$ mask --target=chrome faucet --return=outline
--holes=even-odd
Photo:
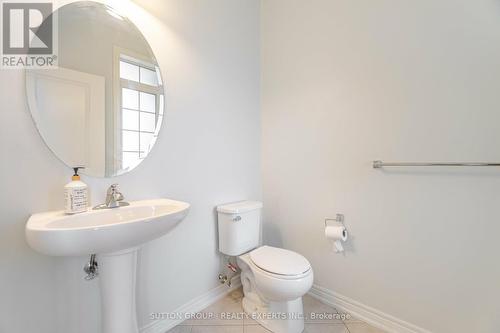
[[[113,184],[108,188],[106,198],[105,204],[107,208],[114,208],[119,207],[120,203],[118,203],[124,199],[124,197],[122,193],[118,191],[118,184]]]
[[[128,203],[123,201],[124,197],[122,193],[118,191],[118,184],[113,184],[108,188],[105,203],[94,207],[94,209],[106,209],[116,208],[122,206],[127,206],[130,204]]]

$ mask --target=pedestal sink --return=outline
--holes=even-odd
[[[26,226],[26,237],[29,244],[34,250],[50,256],[79,256],[93,254],[97,254],[101,292],[102,312],[102,333],[138,333],[135,303],[135,296],[137,252],[141,245],[165,234],[174,227],[187,215],[189,208],[188,203],[166,199],[157,199],[132,202],[127,206],[112,209],[94,210],[74,215],[67,215],[62,211],[57,211],[34,214],[29,219]]]

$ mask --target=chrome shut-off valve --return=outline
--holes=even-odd
[[[221,273],[218,277],[220,283],[223,284],[227,284],[228,287],[231,287],[231,282],[233,277],[237,274],[238,270],[239,270],[237,265],[232,263],[229,257],[228,257],[224,260],[226,261],[225,266],[226,269],[229,270],[229,276],[226,274]]]
[[[218,278],[220,283],[222,284],[226,284],[226,282],[229,288],[231,285],[231,279],[229,279],[227,275],[223,274],[219,274]]]

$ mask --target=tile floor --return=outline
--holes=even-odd
[[[241,304],[241,300],[243,296],[242,290],[238,289],[229,294],[224,298],[203,310],[199,314],[199,319],[188,319],[166,333],[268,333],[270,332],[251,319],[244,316]],[[382,331],[354,318],[344,320],[332,318],[315,318],[310,314],[331,314],[334,316],[338,313],[334,308],[322,303],[307,294],[303,299],[304,307],[304,313],[306,317],[304,333],[385,333]],[[231,318],[227,318],[227,313],[231,314]]]

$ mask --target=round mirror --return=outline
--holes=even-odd
[[[28,103],[35,123],[42,137],[51,150],[69,167],[83,166],[85,174],[98,177],[111,177],[125,173],[133,169],[145,159],[155,143],[161,127],[165,103],[163,85],[158,64],[146,39],[132,22],[104,4],[84,1],[65,5],[56,11],[58,23],[58,68],[26,70],[26,84]]]

